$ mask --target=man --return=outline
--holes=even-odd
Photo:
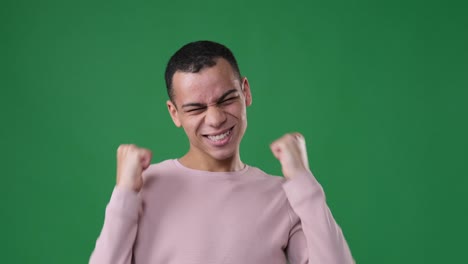
[[[151,164],[152,151],[132,145],[120,145],[117,151],[117,183],[107,208],[104,225],[89,263],[119,263],[196,264],[200,263],[227,264],[271,264],[328,263],[345,264],[354,262],[341,230],[333,218],[325,201],[323,190],[309,169],[304,138],[298,133],[287,134],[271,144],[272,153],[280,161],[284,178],[271,176],[258,169],[241,162],[239,146],[247,126],[246,108],[252,104],[252,98],[248,79],[241,76],[236,60],[230,50],[221,44],[208,41],[188,43],[174,54],[167,65],[165,77],[169,98],[167,105],[171,117],[175,125],[184,129],[190,143],[189,151],[180,158]]]

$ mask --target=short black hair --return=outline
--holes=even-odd
[[[228,61],[234,71],[240,79],[240,71],[236,60],[232,52],[225,46],[219,43],[203,40],[205,41],[198,41],[189,43],[180,48],[170,59],[165,70],[165,81],[168,95],[171,101],[173,101],[174,94],[172,84],[173,75],[178,71],[192,73],[196,73],[204,68],[216,65],[215,59],[222,58]]]

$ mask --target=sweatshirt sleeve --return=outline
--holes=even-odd
[[[334,219],[326,203],[324,191],[313,175],[309,174],[298,175],[294,178],[283,183],[283,188],[285,192],[293,211],[292,216],[292,225],[287,250],[287,254],[291,264],[347,264],[355,263],[341,229]]]
[[[137,232],[138,216],[140,209],[142,203],[138,193],[123,188],[115,187],[110,200],[106,208],[104,224],[89,261],[90,264],[130,264],[132,260],[133,248]]]

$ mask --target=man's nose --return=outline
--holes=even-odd
[[[217,106],[210,106],[212,107],[208,107],[205,118],[206,125],[207,124],[213,127],[219,127],[226,121],[227,117],[223,110]]]

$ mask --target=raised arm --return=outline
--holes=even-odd
[[[297,133],[286,135],[271,144],[271,148],[274,155],[281,163],[283,174],[287,180],[283,185],[284,190],[292,208],[291,217],[291,222],[292,226],[289,239],[287,250],[288,257],[291,264],[347,264],[355,263],[341,229],[334,219],[326,203],[325,195],[322,188],[310,171],[307,156],[304,137]]]
[[[149,167],[152,155],[150,151],[133,145],[120,145],[117,151],[117,182],[112,194],[110,201],[106,208],[104,224],[94,250],[89,261],[90,264],[131,264],[133,255],[133,248],[138,228],[138,221],[142,203],[138,193],[143,185],[142,174],[145,169]]]

